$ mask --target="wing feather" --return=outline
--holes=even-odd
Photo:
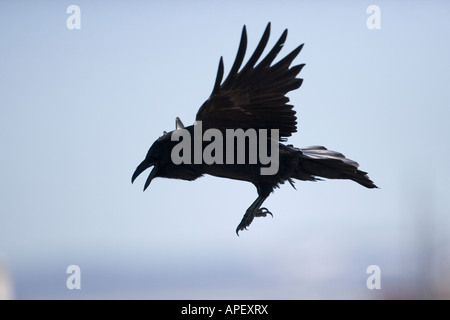
[[[305,64],[289,67],[302,49],[303,43],[274,65],[273,62],[283,47],[287,37],[287,29],[283,32],[281,36],[266,56],[256,65],[267,45],[270,34],[270,22],[266,28],[261,39],[254,52],[241,70],[247,46],[247,33],[244,25],[236,58],[225,81],[221,84],[224,71],[224,65],[221,57],[213,90],[209,98],[200,108],[196,117],[196,121],[202,121],[204,129],[210,128],[227,129],[227,128],[279,129],[280,138],[290,137],[296,131],[297,119],[292,105],[288,104],[289,100],[287,93],[300,87],[303,80],[297,77]]]

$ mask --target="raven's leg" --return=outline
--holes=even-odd
[[[265,217],[269,213],[272,217],[272,213],[266,208],[260,208],[260,207],[265,200],[268,196],[269,195],[265,196],[259,196],[247,210],[236,230],[236,234],[238,235],[239,231],[246,229],[252,222],[255,216],[256,217]]]

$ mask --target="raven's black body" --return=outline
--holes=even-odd
[[[278,171],[271,175],[262,175],[260,170],[263,166],[258,160],[256,164],[204,164],[193,164],[173,164],[171,157],[172,148],[179,142],[171,139],[174,131],[167,133],[155,141],[144,160],[137,168],[132,178],[132,182],[147,168],[154,166],[145,184],[144,191],[148,186],[154,177],[159,177],[194,180],[205,174],[220,177],[251,182],[257,187],[258,197],[247,210],[236,232],[244,229],[250,225],[254,217],[272,214],[265,208],[260,208],[263,202],[275,188],[287,181],[293,186],[293,179],[311,181],[317,180],[321,177],[332,179],[350,179],[368,188],[376,188],[375,184],[369,179],[365,172],[358,170],[358,164],[340,153],[328,150],[324,147],[317,146],[300,149],[281,143],[296,130],[296,118],[293,106],[286,103],[290,101],[284,94],[301,86],[302,79],[295,78],[304,65],[290,66],[293,60],[301,50],[301,45],[277,63],[271,64],[286,41],[287,29],[273,48],[260,63],[256,65],[267,43],[270,31],[269,23],[257,48],[244,67],[240,69],[246,51],[246,31],[244,27],[237,56],[226,80],[222,83],[223,71],[223,63],[221,57],[218,73],[212,94],[199,110],[195,119],[203,124],[203,132],[210,128],[217,129],[224,133],[226,129],[274,129],[278,130],[280,139],[277,143],[279,148]],[[177,118],[177,129],[185,129],[191,133],[193,147],[194,126],[184,127]],[[249,158],[248,143],[245,150],[247,161]],[[210,142],[203,142],[202,149]],[[270,146],[270,140],[266,141]]]

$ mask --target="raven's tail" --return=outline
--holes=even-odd
[[[292,177],[301,180],[320,180],[315,177],[320,177],[332,179],[350,179],[368,188],[377,188],[364,171],[358,170],[358,163],[352,160],[348,159],[341,153],[329,150],[322,146],[315,146],[299,149],[289,145],[289,147],[300,153],[301,160],[297,168]]]

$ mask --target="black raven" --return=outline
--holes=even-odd
[[[215,83],[211,94],[198,111],[196,117],[196,124],[185,128],[180,120],[176,118],[176,130],[164,134],[153,143],[145,158],[136,169],[132,177],[132,182],[149,167],[154,166],[145,183],[144,190],[148,187],[153,178],[160,177],[188,180],[194,180],[206,174],[226,178],[251,182],[257,187],[258,197],[248,209],[236,229],[236,233],[248,227],[255,217],[265,216],[271,213],[261,205],[275,188],[287,181],[294,187],[294,179],[311,181],[322,180],[318,177],[333,179],[350,179],[368,188],[377,188],[364,171],[358,170],[358,163],[347,158],[341,153],[329,150],[322,146],[314,146],[300,149],[282,143],[297,130],[295,112],[286,94],[300,87],[303,80],[296,77],[305,64],[290,67],[291,63],[301,50],[304,44],[299,46],[277,63],[272,63],[286,42],[287,28],[269,53],[256,65],[268,42],[270,31],[270,22],[253,54],[241,69],[247,45],[246,26],[243,27],[238,53],[227,78],[222,82],[224,70],[223,60],[221,56]],[[250,143],[251,135],[246,136],[244,156],[247,162],[203,161],[195,162],[195,132],[198,123],[202,125],[199,130],[202,136],[209,129],[214,129],[225,136],[226,130],[256,130],[258,140],[264,139],[271,154],[275,152],[274,146],[278,149],[276,173],[262,174],[261,170],[267,162],[263,163],[260,158],[250,163]],[[177,149],[178,155],[186,156],[188,161],[173,161],[174,150],[179,144],[181,131],[189,133],[190,140],[185,149],[181,151]],[[203,140],[200,143],[200,156],[218,137]],[[217,157],[220,153],[231,151],[228,145],[221,150],[216,149],[212,154]],[[261,137],[262,128],[276,134]],[[257,144],[257,150],[263,148],[264,144]],[[233,144],[233,151],[240,151]],[[236,153],[229,159],[236,160]]]

